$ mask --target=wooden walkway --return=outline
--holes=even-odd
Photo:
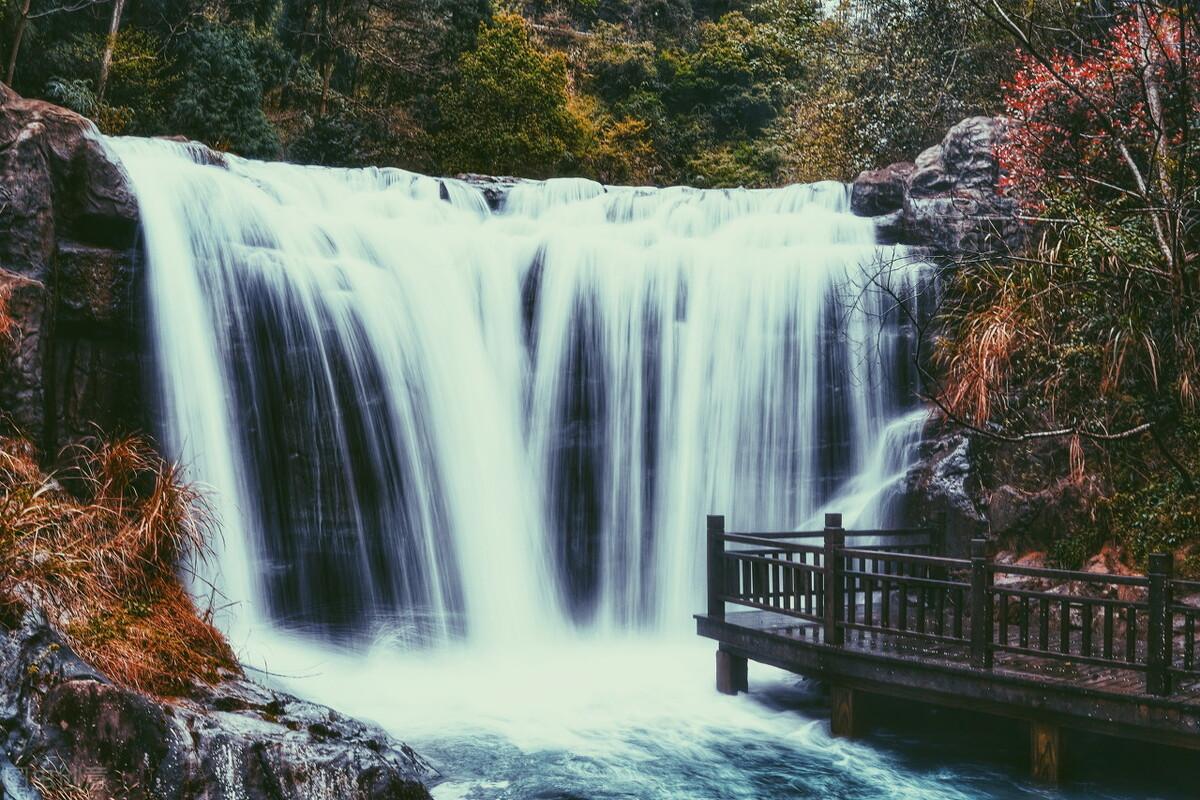
[[[857,734],[856,698],[865,691],[1029,720],[1031,764],[1035,777],[1055,783],[1060,777],[1062,728],[1073,728],[1200,750],[1200,666],[1196,659],[1196,619],[1200,614],[1200,583],[1173,579],[1169,556],[1152,555],[1147,576],[1107,575],[1002,564],[989,559],[986,541],[975,540],[969,560],[941,557],[940,528],[887,531],[843,531],[839,515],[828,515],[824,531],[729,534],[721,517],[708,518],[708,612],[697,616],[698,634],[717,640],[717,689],[728,693],[747,690],[746,663],[752,660],[828,681],[832,687],[834,735]]]

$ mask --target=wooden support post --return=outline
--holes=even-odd
[[[716,653],[716,688],[721,694],[736,695],[739,691],[748,693],[748,662],[746,658],[732,653],[723,649],[718,649]]]
[[[993,640],[993,625],[991,595],[991,587],[993,576],[987,565],[988,547],[987,539],[976,538],[971,541],[971,583],[970,596],[971,618],[971,665],[978,669],[991,669],[993,664],[993,653],[991,645]]]
[[[723,515],[708,515],[707,520],[707,614],[711,617],[720,618],[724,617],[724,602],[722,598],[725,584],[724,567],[724,558],[725,544],[724,540],[725,520]]]
[[[823,556],[824,588],[824,644],[842,646],[844,632],[838,623],[843,622],[845,594],[841,551],[845,543],[845,533],[842,527],[842,515],[838,513],[827,513],[825,517]]]
[[[1170,611],[1170,599],[1173,565],[1170,554],[1156,553],[1149,556],[1148,563],[1149,590],[1148,597],[1147,650],[1146,693],[1157,695],[1166,695],[1170,693],[1170,674],[1172,643],[1172,615]]]
[[[830,698],[831,706],[831,735],[838,738],[857,738],[861,733],[859,714],[861,710],[856,708],[857,692],[853,689],[842,685],[832,684]]]
[[[1035,721],[1030,723],[1030,733],[1031,773],[1034,780],[1044,783],[1055,785],[1060,782],[1062,767],[1062,739],[1061,730],[1056,724]]]

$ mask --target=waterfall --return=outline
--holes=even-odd
[[[795,529],[828,507],[873,527],[893,521],[892,487],[903,472],[924,417],[914,398],[913,330],[896,303],[920,290],[922,267],[900,249],[876,246],[872,222],[849,214],[847,187],[833,182],[763,191],[621,188],[575,179],[518,184],[495,212],[470,185],[390,169],[338,170],[225,158],[219,164],[194,147],[166,141],[115,139],[110,142],[130,174],[140,202],[165,444],[213,494],[224,535],[209,578],[232,604],[228,626],[298,631],[339,642],[391,635],[408,642],[538,639],[576,628],[597,631],[686,626],[702,603],[704,515],[725,512],[730,529]]]

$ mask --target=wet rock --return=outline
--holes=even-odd
[[[483,195],[491,211],[498,211],[502,209],[508,193],[515,185],[532,182],[527,179],[505,176],[490,176],[471,173],[465,173],[454,176],[455,178],[479,190]]]
[[[26,430],[39,430],[42,422],[45,404],[44,384],[46,344],[44,334],[49,311],[48,292],[44,282],[21,274],[0,269],[0,423]]]
[[[923,152],[916,160],[903,205],[904,229],[911,242],[928,246],[936,252],[957,257],[1004,252],[1020,245],[1022,234],[1016,202],[1001,191],[1000,168],[995,151],[1004,134],[1006,121],[998,118],[974,117],[962,121],[951,129],[940,144]]]
[[[970,551],[970,540],[986,533],[986,523],[978,496],[978,481],[977,470],[972,458],[973,445],[970,437],[961,432],[939,430],[935,427],[927,435],[921,446],[919,461],[906,477],[907,491],[913,507],[923,510],[925,515],[944,513],[946,517],[946,541],[947,555],[954,557],[966,557]]]
[[[4,753],[26,775],[52,772],[88,788],[91,797],[168,800],[416,800],[430,797],[424,784],[437,779],[437,773],[413,751],[376,726],[347,718],[327,708],[242,680],[231,680],[215,687],[200,689],[192,699],[162,702],[116,686],[79,659],[37,613],[27,613],[0,636],[0,724],[5,734]]]

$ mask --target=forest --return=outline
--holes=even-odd
[[[966,116],[1000,110],[1000,78],[1012,70],[1013,43],[970,4],[948,0],[848,2],[831,9],[816,0],[565,0],[520,3],[485,0],[186,0],[4,0],[0,44],[5,81],[25,96],[47,98],[94,118],[107,134],[181,134],[239,154],[343,166],[390,165],[439,174],[478,172],[536,177],[579,175],[614,183],[766,186],[799,181],[851,178],[861,169],[906,157],[939,140],[947,126]]]

